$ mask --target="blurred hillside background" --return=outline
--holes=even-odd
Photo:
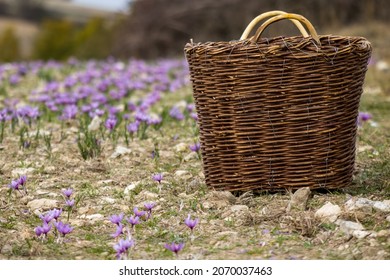
[[[133,57],[147,59],[183,56],[183,46],[192,38],[195,42],[231,40],[238,39],[248,23],[260,13],[271,10],[283,10],[302,14],[312,22],[320,34],[359,35],[367,38],[374,43],[375,56],[389,57],[390,39],[389,20],[390,10],[390,1],[386,0],[218,0],[131,0],[120,10],[111,9],[106,0],[88,1],[95,6],[81,6],[81,0],[0,0],[0,62],[39,59],[54,59],[63,60],[73,57],[81,59],[101,59],[110,56],[121,58]],[[298,34],[293,25],[285,22],[278,22],[270,28],[264,36],[290,35]]]

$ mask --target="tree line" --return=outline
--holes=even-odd
[[[386,0],[218,0],[133,0],[129,6],[129,12],[118,19],[113,23],[108,23],[104,19],[94,18],[82,26],[65,20],[58,19],[42,20],[43,16],[39,14],[39,6],[35,8],[38,12],[31,16],[40,20],[40,31],[34,43],[32,59],[66,59],[72,55],[82,59],[93,58],[104,58],[108,56],[113,56],[121,58],[133,57],[151,59],[162,57],[183,56],[183,46],[192,39],[196,42],[213,41],[226,41],[238,39],[248,23],[260,13],[272,10],[283,10],[304,15],[311,21],[320,33],[327,28],[335,30],[341,27],[357,23],[368,24],[372,21],[389,21],[390,7],[390,1]],[[18,42],[13,33],[12,29],[8,29],[0,35],[0,49],[9,51],[0,51],[0,61],[10,61],[18,58],[17,47]],[[297,34],[293,25],[277,23],[265,36]],[[30,13],[34,14],[34,8],[30,6]],[[20,2],[32,4],[31,0]]]

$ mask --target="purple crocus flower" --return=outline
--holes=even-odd
[[[61,233],[64,238],[66,234],[68,234],[73,231],[73,229],[69,224],[65,224],[60,221],[60,222],[55,223],[55,225],[59,233]]]
[[[136,111],[137,107],[134,103],[130,102],[127,104],[127,106],[129,111],[133,112]]]
[[[177,244],[173,242],[171,244],[167,243],[163,246],[168,250],[169,250],[173,252],[177,255],[178,255],[179,251],[181,251],[183,248],[185,244],[183,243],[179,243]]]
[[[19,180],[13,180],[12,180],[10,185],[9,183],[9,186],[10,188],[15,190],[19,190],[20,184]]]
[[[117,123],[117,119],[115,117],[111,117],[107,119],[105,123],[105,127],[110,131],[112,131],[115,127]]]
[[[156,205],[156,203],[146,203],[145,202],[144,207],[147,211],[147,219],[151,218],[152,214],[152,210]]]
[[[132,133],[136,133],[138,131],[139,125],[140,124],[139,121],[134,121],[136,122],[129,123],[126,127],[128,132]]]
[[[75,202],[75,200],[73,199],[71,200],[66,200],[66,205],[70,208],[72,208],[74,206]]]
[[[54,219],[57,221],[59,217],[62,213],[63,210],[61,209],[56,209],[56,208],[52,210],[48,213],[51,213]]]
[[[369,113],[365,112],[359,112],[359,118],[363,121],[367,121],[371,119],[372,117],[373,116]]]
[[[39,226],[34,229],[35,233],[38,237],[42,235],[43,234],[43,230],[41,226]]]
[[[16,75],[12,75],[11,77],[10,75],[9,82],[11,85],[15,85],[19,83],[21,79],[20,80],[20,76]]]
[[[23,175],[19,177],[18,181],[20,186],[23,186],[25,192],[27,195],[26,185],[25,187],[27,180],[27,176],[25,175]]]
[[[117,259],[126,258],[126,255],[128,251],[128,249],[134,246],[134,240],[124,239],[120,239],[118,243],[113,246],[113,247],[116,252]]]
[[[98,108],[94,110],[89,112],[89,116],[92,118],[96,116],[99,116],[100,117],[105,114],[105,111],[101,109]]]
[[[188,104],[186,107],[187,111],[191,113],[192,112],[195,110],[195,104]]]
[[[145,215],[147,213],[144,211],[139,211],[137,207],[134,207],[133,211],[134,213],[137,217],[141,217]]]
[[[138,216],[131,216],[126,220],[131,224],[132,228],[136,225],[140,223],[140,217]]]
[[[122,234],[123,234],[123,228],[124,228],[123,224],[119,223],[119,226],[118,224],[115,232],[116,233],[114,233],[110,235],[114,238],[116,238]]]
[[[151,203],[147,202],[149,203],[144,203],[144,207],[148,212],[152,212],[152,210],[156,205],[156,203],[152,202]]]
[[[198,223],[199,221],[199,219],[192,220],[191,217],[191,216],[189,213],[188,216],[185,220],[185,224],[191,229],[192,232],[193,230]]]
[[[147,121],[147,124],[150,125],[157,125],[161,123],[162,122],[162,118],[160,117],[149,117]]]
[[[178,107],[174,106],[175,107],[172,107],[169,113],[169,115],[173,118],[178,120],[182,120],[184,119],[184,115],[183,114]]]
[[[47,233],[51,230],[52,226],[53,225],[44,222],[41,228],[42,234],[46,234],[44,235],[47,236]]]
[[[31,120],[33,120],[37,119],[40,114],[39,111],[40,110],[36,107],[25,106],[20,108],[17,111],[17,115],[22,118],[25,123],[30,124],[31,122]]]
[[[109,217],[109,220],[113,223],[118,225],[119,227],[119,225],[123,219],[124,215],[125,214],[121,213],[118,215],[113,215]]]
[[[50,211],[44,215],[41,215],[39,216],[40,218],[43,222],[48,224],[50,221],[54,219],[54,216],[52,212]]]
[[[370,113],[366,112],[359,112],[358,119],[357,121],[359,126],[362,126],[363,123],[371,119],[372,119],[372,115]]]
[[[68,105],[66,106],[65,106],[60,117],[61,120],[66,120],[75,119],[78,112],[78,107],[75,105]]]
[[[20,185],[23,186],[25,185],[27,180],[27,176],[26,175],[22,175],[18,180]]]
[[[163,175],[160,173],[152,175],[152,179],[155,181],[156,181],[160,184],[163,178]]]
[[[69,188],[67,189],[62,191],[62,192],[67,198],[71,198],[70,197],[73,193],[73,189]]]
[[[190,150],[194,152],[198,152],[200,149],[200,143],[198,142],[194,144],[189,146]]]

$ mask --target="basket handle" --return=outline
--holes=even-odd
[[[250,33],[255,26],[261,21],[267,18],[276,16],[284,14],[288,14],[287,13],[283,11],[275,10],[276,11],[272,11],[264,13],[258,16],[251,21],[246,28],[240,38],[240,40],[242,40],[247,39]],[[300,21],[293,19],[292,21],[297,27],[305,38],[309,36],[306,30]]]
[[[275,16],[269,19],[260,26],[251,40],[253,42],[257,42],[264,30],[271,24],[278,21],[286,19],[292,20],[296,20],[302,23],[306,26],[310,33],[311,37],[315,40],[318,45],[321,45],[318,34],[317,33],[313,25],[304,17],[298,14],[287,13],[285,14],[281,14],[277,16]],[[306,37],[304,34],[302,36]]]

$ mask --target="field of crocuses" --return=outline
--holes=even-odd
[[[390,165],[388,161],[390,154],[389,125],[390,93],[386,91],[386,72],[370,67],[359,119],[356,174],[353,187],[329,193],[313,192],[299,211],[285,211],[292,195],[287,193],[236,194],[207,190],[202,169],[197,116],[193,102],[187,65],[184,60],[160,60],[152,62],[137,60],[121,61],[113,59],[102,61],[79,61],[72,59],[66,62],[25,62],[0,65],[0,259],[290,259],[390,259]],[[334,219],[324,219],[316,213],[328,202],[339,208]]]

